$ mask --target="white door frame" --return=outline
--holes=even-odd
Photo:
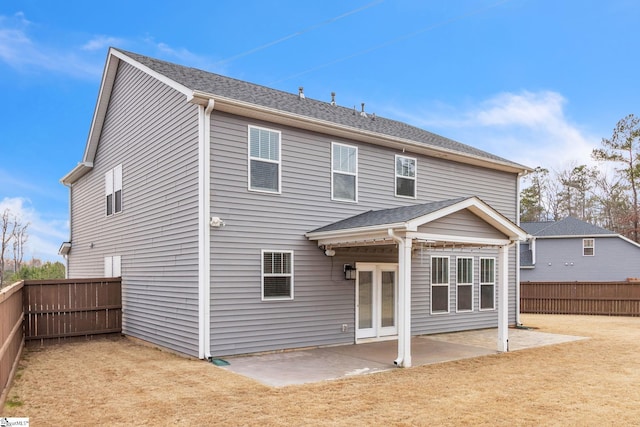
[[[355,310],[356,342],[370,341],[374,340],[393,339],[397,337],[398,333],[398,263],[356,263],[356,281]],[[360,311],[359,306],[360,272],[372,272],[372,290],[373,294],[372,303],[372,328],[359,329],[359,323]],[[394,272],[394,325],[390,327],[382,327],[382,272]]]

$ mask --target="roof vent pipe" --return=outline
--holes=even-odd
[[[305,96],[303,90],[304,92],[304,88],[301,85],[299,88],[299,99],[305,99]]]
[[[331,104],[332,106],[336,106],[335,95],[336,95],[335,92],[331,92]]]
[[[367,115],[364,109],[365,107],[365,103],[361,103],[361,110],[360,115],[361,117],[365,117],[366,119]]]

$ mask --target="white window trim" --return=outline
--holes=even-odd
[[[417,199],[417,158],[407,156],[403,155],[395,155],[394,162],[394,174],[395,178],[394,183],[394,191],[395,197],[402,198],[413,199]],[[414,177],[409,177],[401,175],[398,175],[397,166],[398,158],[413,160],[414,164]],[[398,186],[398,178],[413,180],[414,182],[414,196],[399,195],[397,192]]]
[[[106,205],[103,204],[104,213],[105,217],[110,217],[122,213],[124,206],[122,185],[123,181],[122,170],[122,164],[119,164],[105,173],[105,202],[108,195],[111,195],[111,214],[106,213]],[[120,210],[116,212],[116,192],[120,190]]]
[[[435,315],[442,315],[449,314],[451,310],[450,307],[451,289],[450,285],[451,281],[451,265],[449,256],[438,256],[432,255],[430,258],[430,270],[429,274],[430,290],[430,314]],[[446,284],[433,284],[433,258],[447,259],[447,276],[448,280]],[[447,311],[433,311],[433,287],[444,287],[447,287]]]
[[[459,313],[474,312],[474,294],[475,270],[474,272],[475,262],[474,257],[470,256],[461,256],[456,258],[456,312]],[[466,283],[458,281],[458,259],[471,259],[471,282]],[[471,286],[471,309],[465,309],[463,310],[459,309],[459,286]]]
[[[584,238],[582,242],[582,255],[588,257],[595,256],[595,238]],[[585,249],[588,249],[586,248],[591,248],[593,253],[589,255],[587,254],[585,254]],[[588,241],[590,241],[592,242],[592,246],[586,246],[586,242]]]
[[[331,149],[331,200],[349,203],[358,203],[358,170],[359,166],[358,157],[358,147],[356,146],[342,143],[332,142]],[[355,149],[355,173],[345,172],[334,169],[334,151],[336,146],[348,147]],[[334,196],[334,174],[336,173],[346,175],[355,176],[355,200],[336,198]]]
[[[479,262],[479,282],[478,293],[479,311],[496,311],[496,296],[497,286],[496,281],[497,265],[495,257],[480,257]],[[493,308],[482,308],[482,289],[483,285],[486,286],[490,285],[493,286]],[[482,261],[486,259],[493,260],[493,282],[482,282]]]
[[[289,250],[263,249],[261,252],[260,274],[261,286],[261,300],[266,302],[277,301],[289,301],[294,299],[294,250]],[[264,270],[264,253],[287,253],[291,254],[291,272],[287,274],[273,274],[273,273],[265,275]],[[265,297],[264,292],[264,277],[290,277],[290,288],[291,288],[289,297]]]
[[[248,125],[247,140],[247,185],[248,191],[269,194],[282,194],[282,132],[278,130],[252,125]],[[278,161],[256,157],[251,157],[251,129],[263,130],[276,133],[278,134]],[[261,189],[255,189],[251,187],[251,161],[253,160],[269,163],[273,163],[278,165],[278,190],[276,191]]]

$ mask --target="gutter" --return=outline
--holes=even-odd
[[[345,125],[301,115],[220,96],[200,91],[194,90],[188,101],[200,104],[203,100],[215,98],[217,105],[216,110],[229,113],[296,127],[302,127],[306,129],[332,135],[402,150],[408,150],[430,156],[512,173],[531,172],[531,168],[511,162],[483,157],[469,153],[465,153],[412,140],[354,128]]]

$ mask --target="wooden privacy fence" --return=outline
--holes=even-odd
[[[525,313],[552,314],[575,314],[629,316],[640,316],[640,282],[520,282],[520,312]]]
[[[36,280],[25,281],[23,303],[25,340],[30,341],[39,340],[41,344],[51,340],[59,341],[81,337],[88,337],[100,334],[121,333],[122,308],[121,299],[121,278],[102,278],[97,279]]]
[[[0,411],[4,405],[8,386],[14,375],[21,355],[24,344],[23,333],[23,283],[19,282],[0,290]]]
[[[15,373],[25,341],[33,343],[38,341],[42,344],[66,340],[85,339],[101,334],[121,333],[122,306],[121,299],[121,278],[99,278],[95,279],[36,280],[22,281],[0,290],[0,408],[3,407],[9,385]]]

